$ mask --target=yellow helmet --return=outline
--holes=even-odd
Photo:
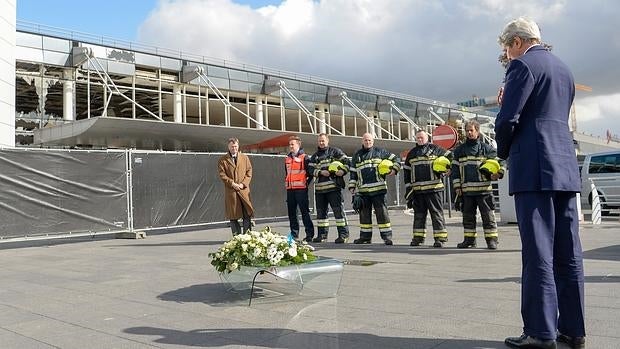
[[[394,165],[392,161],[387,159],[385,159],[381,161],[378,166],[378,171],[379,175],[384,176],[391,172],[391,169],[392,171]]]
[[[489,179],[492,174],[496,174],[500,172],[501,167],[498,161],[494,159],[486,159],[480,166],[479,171]]]
[[[446,157],[444,156],[438,156],[432,163],[432,167],[434,172],[442,173],[446,173],[449,170],[451,161]]]
[[[339,161],[336,160],[331,163],[330,164],[328,167],[328,171],[333,174],[334,173],[335,173],[339,170],[341,170],[345,168],[344,164]]]

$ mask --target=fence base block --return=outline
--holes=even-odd
[[[125,232],[117,233],[115,234],[115,238],[120,239],[142,239],[146,238],[146,232],[142,231],[136,231],[132,232]]]

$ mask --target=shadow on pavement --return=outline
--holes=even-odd
[[[434,248],[428,245],[417,247],[413,247],[406,245],[401,245],[385,246],[380,240],[374,241],[374,239],[372,244],[362,244],[358,245],[350,243],[345,244],[323,243],[311,244],[319,255],[321,250],[358,250],[363,253],[374,252],[386,253],[387,252],[426,255],[470,254],[473,253],[509,253],[520,252],[520,249],[502,249],[501,246],[496,250],[490,250],[486,248],[483,241],[483,246],[476,248],[459,249],[455,247],[456,241],[452,247],[448,246],[441,248]]]
[[[244,346],[271,348],[319,348],[323,349],[368,348],[427,348],[458,349],[475,348],[479,349],[506,348],[503,342],[465,339],[436,339],[381,336],[364,333],[312,332],[302,332],[294,330],[281,328],[245,328],[199,329],[187,331],[153,327],[132,327],[124,330],[125,333],[158,337],[152,340],[153,343],[203,347]]]
[[[605,260],[616,261],[620,261],[620,245],[611,245],[613,246],[608,246],[586,251],[583,252],[584,259]]]
[[[473,279],[457,280],[457,282],[478,283],[497,283],[506,282],[521,283],[521,277],[506,277],[504,278],[497,278]],[[585,276],[585,283],[616,283],[620,282],[620,276],[613,276]]]
[[[185,241],[187,242],[165,243],[140,243],[132,244],[132,243],[120,245],[107,245],[104,247],[162,247],[183,246],[188,246],[192,245],[199,246],[210,246],[215,245],[219,246],[224,244],[225,241]]]

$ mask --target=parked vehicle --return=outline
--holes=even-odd
[[[585,156],[581,170],[582,190],[581,194],[584,201],[586,200],[591,207],[592,201],[591,179],[594,183],[600,199],[602,214],[607,215],[611,210],[620,208],[620,150],[616,151],[612,151],[589,154]]]

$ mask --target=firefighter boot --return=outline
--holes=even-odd
[[[474,237],[465,237],[463,242],[457,244],[457,248],[471,248],[469,247],[475,248],[476,246],[476,238]]]
[[[425,237],[414,236],[410,244],[410,246],[414,247],[419,246],[423,244],[425,239],[423,238]]]
[[[448,239],[442,238],[434,238],[434,242],[433,247],[438,248],[442,248],[447,240]]]
[[[487,238],[485,239],[487,244],[487,248],[491,250],[496,250],[497,248],[498,242],[497,238],[493,237],[494,238]]]

